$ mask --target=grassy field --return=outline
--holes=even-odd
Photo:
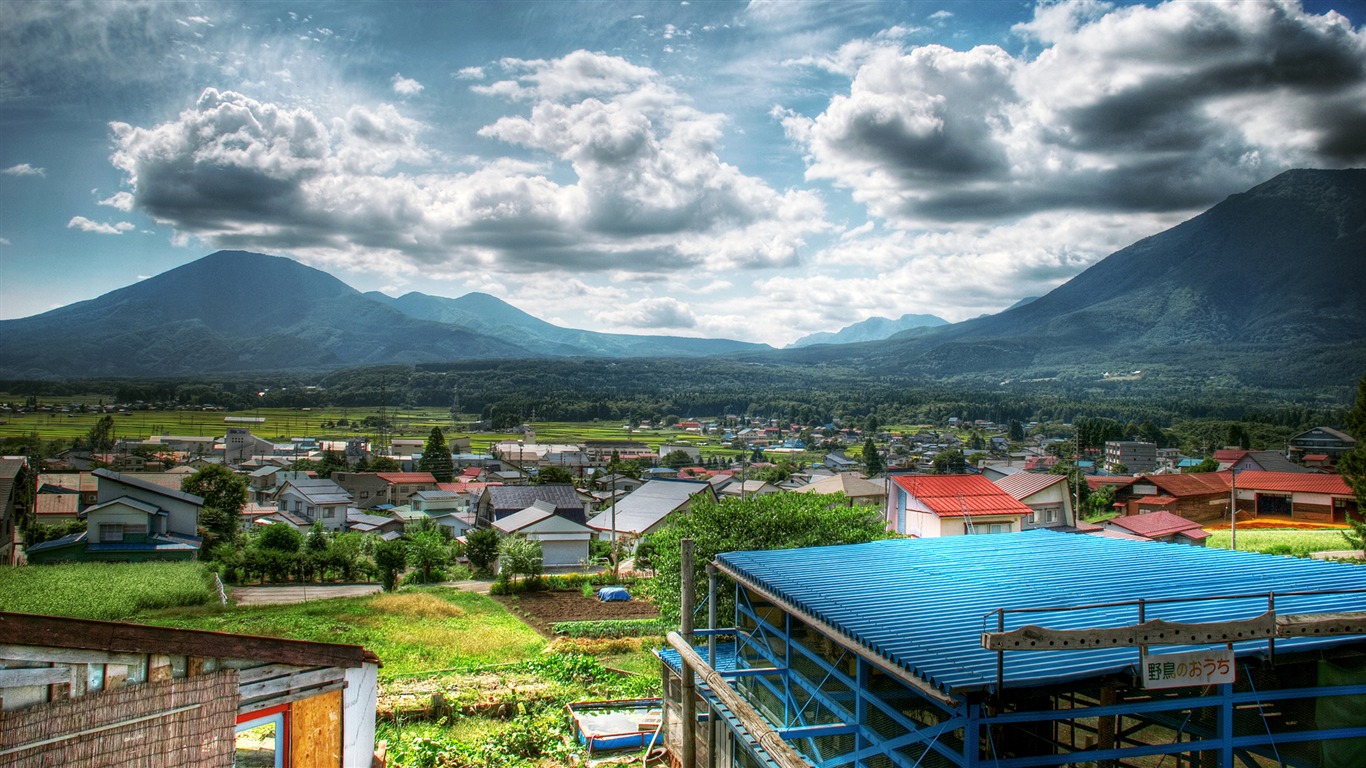
[[[0,567],[0,611],[64,616],[100,620],[125,620],[151,610],[175,607],[208,605],[217,598],[211,586],[207,570],[199,563],[88,563],[83,564],[13,567]]]
[[[138,621],[166,626],[279,637],[365,646],[382,659],[381,679],[389,679],[438,670],[467,670],[524,660],[542,652],[547,641],[487,596],[445,588],[427,588],[355,598],[341,598],[297,604],[172,611],[140,615]]]
[[[1240,525],[1237,538],[1238,550],[1306,557],[1312,552],[1346,550],[1351,548],[1340,531],[1332,530],[1242,530]],[[1228,529],[1213,531],[1206,545],[1213,548],[1230,549],[1232,536]]]

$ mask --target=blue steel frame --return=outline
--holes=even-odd
[[[757,686],[782,704],[782,711],[764,713],[771,720],[776,717],[775,730],[818,768],[867,767],[873,757],[901,768],[918,768],[930,751],[960,768],[1039,768],[1089,762],[1195,752],[1217,751],[1221,768],[1233,768],[1235,756],[1252,766],[1251,754],[1272,755],[1277,744],[1366,737],[1366,726],[1325,730],[1239,735],[1234,734],[1234,710],[1241,706],[1283,700],[1366,694],[1366,684],[1261,691],[1235,692],[1233,684],[1218,685],[1216,696],[1180,696],[1149,701],[991,714],[984,709],[982,696],[958,697],[955,705],[937,701],[906,685],[904,689],[943,719],[933,724],[916,723],[868,687],[872,673],[882,671],[832,636],[841,653],[833,665],[793,637],[793,621],[803,621],[781,605],[771,606],[783,616],[781,627],[768,620],[750,603],[746,585],[736,583],[736,629],[700,631],[698,635],[735,634],[737,669],[722,672],[723,677],[741,682],[738,688]],[[1180,733],[1195,737],[1194,729],[1176,728],[1178,740],[1169,744],[1147,744],[1012,758],[995,756],[990,727],[1035,723],[1049,723],[1106,716],[1152,716],[1194,709],[1218,709],[1216,732],[1180,742]],[[830,755],[816,743],[817,737],[853,735],[853,749]],[[874,712],[908,731],[891,739],[882,737],[867,723]],[[792,670],[794,661],[820,669],[825,678],[816,681]],[[766,758],[752,740],[737,738],[738,745],[763,762]],[[914,760],[895,751],[923,744],[922,755]],[[961,730],[961,752],[940,737]],[[747,654],[762,660],[767,666],[743,667]],[[849,659],[855,664],[853,677],[836,667]],[[824,718],[807,714],[813,701],[825,710]],[[849,693],[830,693],[824,687],[833,680]]]

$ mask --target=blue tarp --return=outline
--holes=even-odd
[[[629,593],[624,587],[616,586],[601,587],[597,592],[599,600],[604,602],[615,601],[629,601],[632,599]]]

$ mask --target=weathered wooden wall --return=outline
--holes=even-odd
[[[163,768],[226,768],[233,764],[238,681],[235,669],[212,674],[110,689],[87,695],[32,706],[22,710],[0,713],[0,763],[10,768],[119,768],[136,765]]]
[[[335,690],[314,697],[296,701],[291,705],[291,768],[342,768],[342,691]]]

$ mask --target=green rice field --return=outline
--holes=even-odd
[[[0,567],[0,611],[62,616],[99,620],[123,620],[145,611],[175,607],[207,605],[216,600],[216,592],[207,569],[201,563],[86,563],[43,566]]]

